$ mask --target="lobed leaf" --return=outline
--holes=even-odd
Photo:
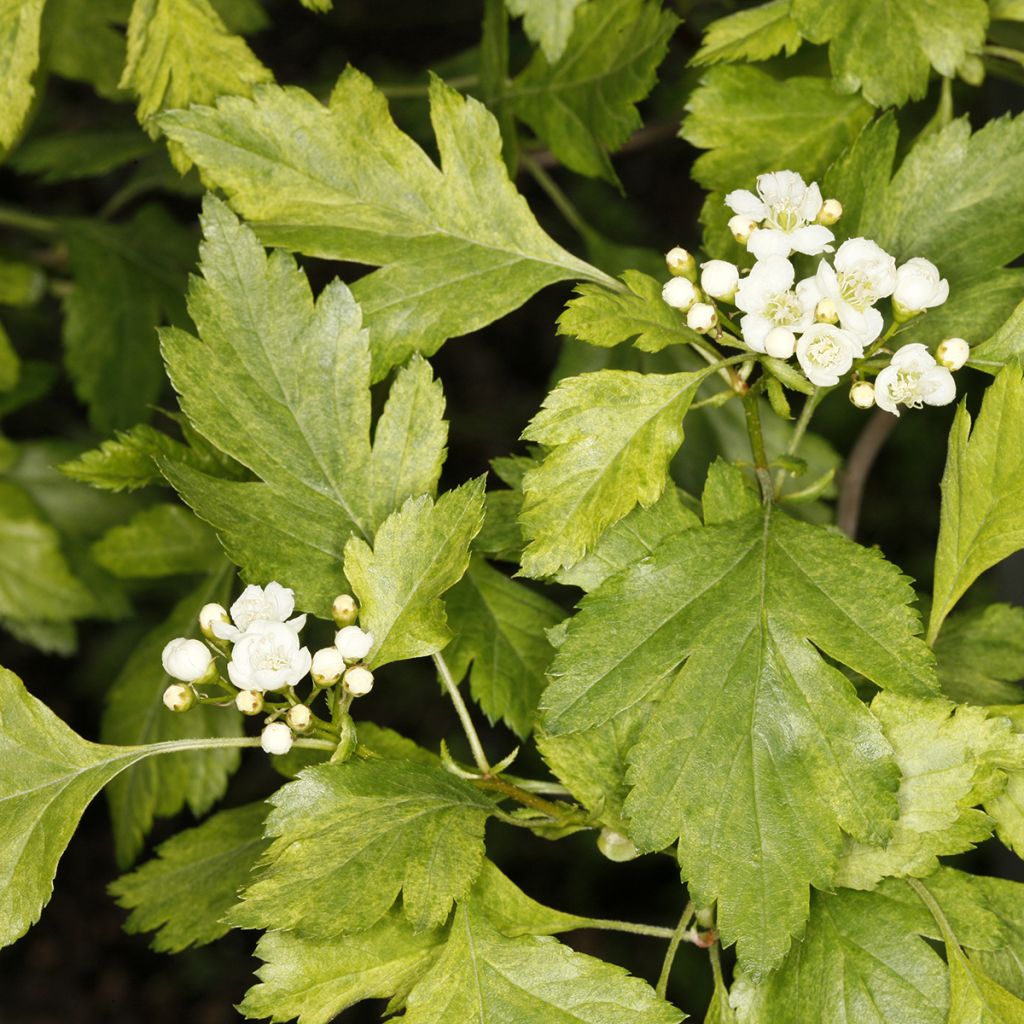
[[[0,151],[10,148],[17,139],[34,95],[32,80],[39,58],[40,25],[45,0],[0,0]]]

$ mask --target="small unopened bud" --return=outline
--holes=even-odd
[[[618,832],[608,828],[603,828],[598,836],[597,845],[600,852],[608,859],[615,862],[624,862],[632,860],[639,856],[639,852],[633,843],[625,836]]]
[[[309,708],[303,704],[298,704],[290,707],[285,716],[287,723],[294,731],[299,733],[307,731],[312,726],[313,720],[313,715]]]
[[[708,930],[714,927],[715,921],[715,914],[712,907],[702,907],[697,910],[695,917],[696,923],[699,928],[703,930]]]
[[[727,301],[731,301],[735,295],[739,281],[739,272],[737,267],[728,261],[718,260],[713,260],[702,263],[701,286],[706,293],[713,298]]]
[[[698,302],[691,306],[687,313],[687,327],[699,333],[706,333],[712,330],[718,323],[718,313],[712,305]]]
[[[767,354],[775,358],[784,360],[788,359],[794,354],[796,347],[796,337],[792,331],[784,327],[776,327],[769,331],[764,340],[765,350]]]
[[[237,709],[243,714],[249,716],[253,716],[262,712],[264,705],[264,698],[262,693],[258,691],[246,690],[242,690],[235,696],[235,704]]]
[[[332,616],[337,626],[342,627],[352,625],[357,621],[359,610],[358,602],[349,594],[339,594],[332,603]]]
[[[335,640],[335,646],[346,663],[351,664],[362,660],[368,655],[373,645],[373,634],[364,631],[357,626],[347,626],[338,631]]]
[[[939,344],[936,350],[936,361],[941,365],[952,371],[958,370],[964,366],[970,356],[970,347],[967,341],[961,338],[947,338]]]
[[[815,320],[822,323],[834,324],[838,322],[839,318],[838,310],[835,301],[827,297],[820,300],[815,307]]]
[[[164,672],[173,678],[185,683],[200,683],[209,681],[217,674],[212,652],[201,640],[180,637],[171,640],[163,649],[161,659]]]
[[[687,278],[673,277],[662,288],[662,299],[670,306],[681,311],[686,311],[697,299],[697,290],[693,283]]]
[[[727,226],[736,241],[740,244],[745,245],[749,240],[751,236],[758,226],[758,222],[749,216],[741,215],[735,215],[729,219]]]
[[[668,269],[673,276],[688,278],[692,281],[696,281],[697,273],[697,266],[695,258],[685,249],[677,246],[673,248],[666,254],[665,258]]]
[[[172,684],[165,689],[163,696],[163,703],[170,710],[176,712],[186,712],[196,703],[196,696],[191,687],[178,684]]]
[[[828,198],[823,202],[817,218],[818,223],[825,226],[830,226],[834,224],[841,218],[843,211],[842,205],[836,198]]]
[[[873,384],[868,381],[861,380],[853,384],[849,393],[849,399],[854,406],[860,409],[868,409],[875,405],[875,389]]]
[[[358,665],[348,669],[344,677],[344,687],[355,697],[365,696],[373,689],[374,677],[371,671],[363,666]]]
[[[312,656],[311,673],[312,679],[315,685],[323,687],[333,686],[341,677],[345,669],[345,661],[336,646],[317,650]]]
[[[260,739],[262,749],[269,754],[276,755],[283,755],[288,753],[292,747],[294,740],[293,734],[288,725],[283,722],[278,721],[267,724],[262,731]]]
[[[222,605],[215,603],[208,603],[201,608],[198,619],[201,631],[208,639],[214,639],[213,624],[218,623],[229,624],[231,621],[227,611]]]

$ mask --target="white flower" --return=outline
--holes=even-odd
[[[311,727],[313,719],[312,713],[306,705],[301,704],[291,706],[285,715],[287,723],[292,730],[296,732],[304,732]]]
[[[916,257],[909,260],[896,270],[896,284],[892,296],[894,309],[898,314],[905,318],[942,304],[947,300],[949,291],[948,281],[941,278],[937,267],[927,259]]]
[[[229,610],[234,624],[213,622],[212,627],[214,635],[221,639],[236,641],[255,623],[261,621],[285,623],[297,634],[304,626],[307,618],[304,614],[289,620],[294,607],[294,591],[275,582],[269,582],[265,588],[254,585],[247,586]]]
[[[242,690],[236,695],[235,702],[236,708],[242,713],[248,716],[259,714],[263,710],[264,704],[264,699],[261,692],[250,690]]]
[[[195,695],[191,687],[173,684],[166,688],[163,695],[163,703],[170,710],[176,712],[188,711],[195,703]]]
[[[299,636],[288,623],[259,620],[250,625],[247,631],[236,641],[228,667],[228,674],[232,683],[240,689],[261,691],[276,690],[295,685],[310,669],[312,660],[308,648],[300,647]]]
[[[353,696],[358,697],[368,694],[372,690],[374,679],[372,672],[362,666],[356,666],[346,671],[344,679],[344,685]]]
[[[374,639],[372,634],[364,631],[359,626],[348,626],[338,631],[335,640],[335,645],[345,662],[357,662],[366,657],[372,648]]]
[[[698,301],[692,305],[687,312],[686,322],[689,328],[699,333],[707,333],[717,325],[718,319],[717,312],[712,305]]]
[[[312,657],[311,672],[313,682],[318,686],[333,686],[341,677],[345,668],[345,661],[336,646],[316,650]]]
[[[883,320],[881,313],[873,307],[878,300],[892,294],[896,284],[896,261],[874,242],[863,238],[853,238],[844,242],[836,253],[833,268],[824,260],[820,262],[815,278],[808,280],[807,291],[815,296],[815,302],[827,297],[834,302],[841,326],[855,335],[862,346],[868,345],[878,337],[882,330]]]
[[[970,352],[970,345],[965,339],[954,337],[943,340],[936,349],[936,361],[941,365],[952,371],[956,371],[963,367],[969,358]]]
[[[797,340],[795,334],[787,327],[774,327],[767,335],[764,342],[766,354],[778,359],[787,360],[795,353]]]
[[[739,280],[739,272],[737,267],[728,261],[718,260],[711,260],[701,264],[702,270],[700,281],[701,286],[706,293],[713,298],[726,300],[730,300],[736,291]]]
[[[675,246],[665,255],[666,265],[673,276],[689,278],[694,281],[696,277],[696,261],[692,254],[682,247]]]
[[[757,262],[747,277],[740,281],[735,298],[735,305],[746,314],[739,321],[745,343],[754,351],[765,352],[765,341],[772,328],[785,327],[795,332],[803,331],[812,324],[814,303],[803,289],[793,290],[795,272],[791,263],[782,256],[769,256]]]
[[[163,668],[166,674],[182,682],[193,683],[205,679],[210,673],[214,656],[204,642],[196,639],[188,639],[179,637],[171,640],[163,649],[161,658]]]
[[[285,755],[291,750],[294,740],[293,734],[287,724],[278,721],[267,724],[262,731],[260,741],[263,750],[269,754],[276,755]]]
[[[332,603],[332,616],[337,626],[341,627],[354,624],[358,617],[359,607],[354,597],[348,594],[339,594]]]
[[[747,190],[736,190],[726,195],[725,202],[737,215],[746,216],[764,225],[752,232],[746,246],[759,260],[771,255],[787,257],[794,251],[814,256],[830,250],[834,235],[827,227],[814,223],[822,208],[822,195],[816,182],[808,186],[798,173],[789,170],[759,175],[756,182],[757,196]]]
[[[854,406],[860,409],[868,409],[875,405],[875,390],[874,386],[870,381],[860,380],[853,384],[849,393],[849,399]]]
[[[796,351],[799,363],[808,379],[817,386],[833,386],[838,384],[840,377],[850,370],[854,359],[860,356],[862,348],[853,334],[830,324],[818,323],[811,326],[799,339]]]
[[[949,404],[955,397],[955,382],[949,369],[938,364],[923,344],[912,343],[904,346],[895,353],[889,365],[880,372],[875,381],[875,399],[878,406],[886,411],[899,416],[899,404],[918,409],[924,404],[939,406]]]
[[[687,310],[696,301],[697,291],[694,285],[689,279],[682,277],[672,277],[662,288],[662,298],[669,306],[682,311]]]
[[[213,629],[215,623],[229,624],[230,620],[227,612],[222,605],[215,603],[208,603],[201,608],[198,618],[199,625],[204,636],[212,638],[216,635]]]

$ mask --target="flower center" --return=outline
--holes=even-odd
[[[896,380],[889,386],[889,391],[894,403],[905,405],[912,408],[921,408],[923,404],[920,395],[920,379],[918,375],[906,370],[899,370],[896,375]]]
[[[768,219],[770,225],[785,232],[793,231],[803,223],[803,218],[795,205],[788,201],[784,201],[771,206]]]
[[[841,299],[858,311],[862,311],[872,305],[877,299],[872,282],[868,276],[861,271],[838,272],[837,277]]]
[[[807,354],[813,362],[826,366],[836,363],[843,355],[841,347],[836,340],[830,337],[821,337],[809,346]]]
[[[271,644],[262,644],[254,654],[252,660],[254,667],[261,670],[276,671],[289,668],[291,664],[291,657],[285,649]]]
[[[777,326],[787,326],[798,323],[802,315],[801,305],[795,293],[791,291],[777,293],[769,297],[765,304],[764,315]]]

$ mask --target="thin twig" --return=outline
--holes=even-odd
[[[444,687],[453,703],[472,751],[475,763],[482,774],[490,776],[491,768],[478,735],[474,726],[467,707],[451,674],[449,667],[440,653],[434,653],[433,659]]]
[[[670,974],[679,946],[694,914],[694,906],[691,900],[687,904],[673,933],[664,959],[661,971],[656,987],[656,992],[661,998],[665,998]]]
[[[850,538],[855,539],[858,527],[866,481],[881,450],[898,421],[897,417],[877,408],[862,431],[854,445],[842,476],[837,507],[837,527]]]

